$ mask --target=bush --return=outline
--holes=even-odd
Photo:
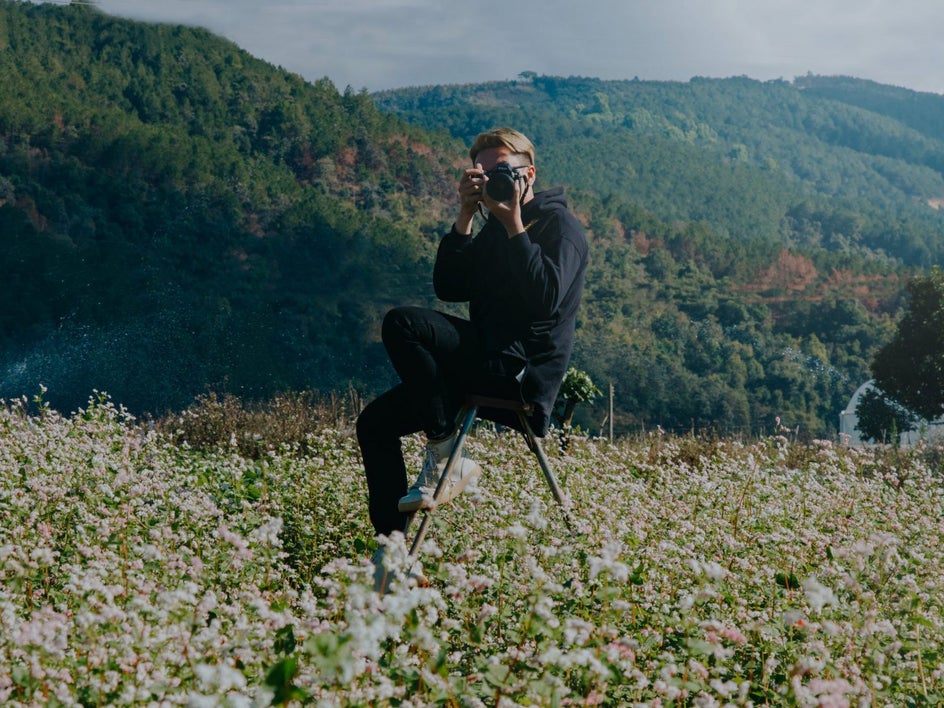
[[[246,457],[258,459],[272,450],[289,449],[303,455],[307,453],[310,437],[329,427],[344,429],[350,425],[360,408],[359,395],[352,389],[345,400],[336,394],[322,395],[311,391],[282,393],[261,401],[245,401],[233,395],[209,393],[197,398],[195,403],[179,414],[169,414],[155,421],[153,427],[177,444],[205,451],[229,448]]]

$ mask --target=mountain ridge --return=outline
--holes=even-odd
[[[395,380],[378,339],[380,317],[394,303],[434,304],[429,271],[435,247],[456,208],[455,181],[473,134],[505,122],[527,131],[538,145],[540,184],[562,184],[589,234],[593,255],[574,363],[617,390],[617,431],[662,427],[756,434],[778,417],[809,434],[831,435],[847,398],[868,375],[869,356],[890,334],[907,277],[939,259],[944,248],[942,215],[920,203],[944,195],[935,138],[886,115],[899,109],[866,95],[884,114],[830,98],[828,82],[802,88],[739,78],[671,84],[532,76],[513,82],[406,89],[396,94],[339,93],[328,80],[308,83],[203,30],[114,19],[86,6],[44,6],[5,1],[0,6],[0,74],[17,77],[0,101],[0,263],[9,277],[0,287],[4,301],[23,303],[0,314],[0,398],[34,394],[44,384],[56,406],[79,407],[93,389],[106,391],[138,413],[181,408],[207,389],[261,397],[287,388],[374,393]],[[599,404],[584,407],[577,422],[593,429],[607,414]],[[918,125],[937,104],[922,103],[910,120]]]

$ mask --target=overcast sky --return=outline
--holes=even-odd
[[[465,3],[452,0],[95,0],[100,10],[132,18],[202,26],[231,40],[250,53],[313,81],[326,76],[339,88],[375,90],[434,84],[469,83],[510,79],[525,71],[558,76],[586,76],[606,79],[687,80],[694,76],[713,77],[746,76],[757,79],[791,79],[809,72],[826,75],[843,74],[922,91],[944,93],[944,0],[473,0]]]

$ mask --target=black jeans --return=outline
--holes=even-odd
[[[368,404],[359,415],[356,428],[369,491],[369,514],[376,533],[387,535],[397,530],[404,530],[409,515],[398,511],[398,501],[409,489],[400,438],[423,430],[432,439],[445,437],[453,431],[457,413],[475,373],[481,371],[485,356],[474,327],[469,321],[433,310],[414,307],[398,307],[387,313],[382,326],[382,339],[393,366],[402,382]]]

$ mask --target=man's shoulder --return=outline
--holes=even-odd
[[[572,242],[581,250],[586,250],[588,246],[585,230],[583,225],[574,213],[568,207],[562,207],[553,210],[553,213],[549,215],[557,224],[556,230],[561,240]]]
[[[536,205],[540,218],[559,219],[561,223],[582,233],[583,227],[570,207],[562,187],[554,187],[536,194]]]

